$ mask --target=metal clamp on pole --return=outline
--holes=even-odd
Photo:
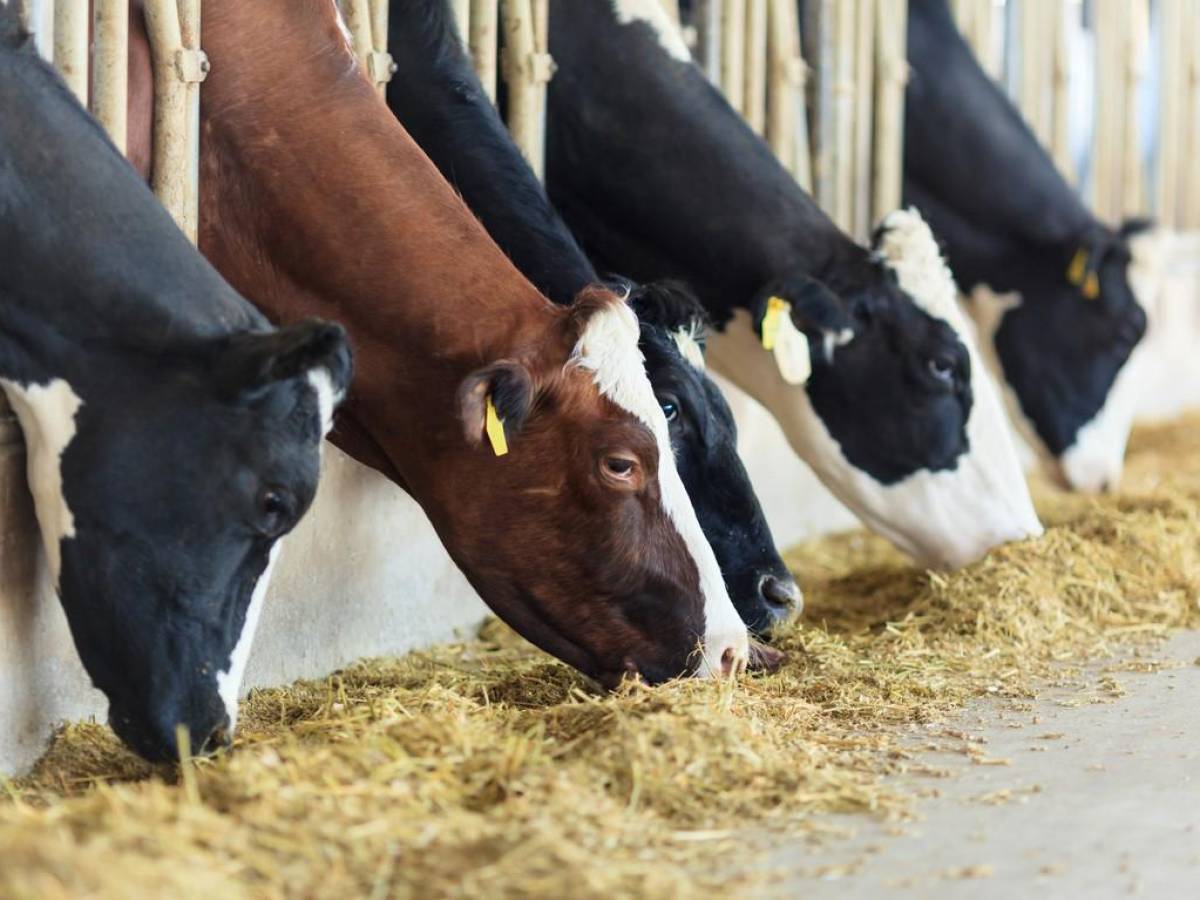
[[[366,57],[366,69],[369,77],[381,91],[390,82],[398,67],[390,53],[372,50]]]
[[[205,80],[211,68],[207,55],[203,50],[182,48],[175,52],[174,66],[178,79],[186,84],[199,84]]]

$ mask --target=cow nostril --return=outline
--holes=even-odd
[[[759,588],[762,598],[768,606],[772,607],[776,614],[781,617],[788,617],[799,614],[803,604],[803,596],[796,582],[790,578],[781,578],[771,575],[766,575],[761,579]]]
[[[210,755],[231,745],[232,741],[229,718],[226,718],[212,730],[201,746],[198,755]]]
[[[728,677],[744,672],[747,664],[747,659],[745,654],[740,653],[732,647],[728,647],[724,651],[721,657],[721,672],[723,676]]]

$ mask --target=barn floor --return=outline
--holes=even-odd
[[[779,672],[728,683],[688,681],[601,695],[586,680],[495,626],[475,640],[387,660],[364,661],[322,680],[254,692],[244,704],[234,752],[155,771],[123,750],[103,725],[65,727],[31,776],[0,784],[0,897],[358,897],[696,897],[721,894],[877,896],[882,885],[923,897],[964,893],[1080,895],[1096,876],[1114,894],[1194,880],[1188,816],[1199,807],[1190,776],[1200,667],[1165,667],[1152,661],[1164,653],[1188,661],[1200,654],[1200,420],[1199,416],[1135,432],[1123,491],[1099,500],[1038,490],[1045,537],[1000,548],[976,565],[950,575],[917,570],[875,537],[851,533],[798,546],[788,557],[807,589],[805,620],[779,639],[789,659]]]
[[[920,796],[912,811],[915,820],[899,825],[828,818],[830,827],[850,827],[851,837],[783,848],[771,854],[771,865],[804,873],[786,880],[786,892],[809,898],[881,897],[985,900],[1037,895],[1056,898],[1193,897],[1200,884],[1200,718],[1192,713],[1200,707],[1200,631],[1180,634],[1140,663],[1161,659],[1166,665],[1162,670],[1131,671],[1120,665],[1113,681],[1104,681],[1106,667],[1095,667],[1085,678],[1047,689],[1035,702],[974,701],[947,725],[913,727],[909,742],[943,772],[895,779],[897,789]],[[984,753],[997,766],[973,762],[972,752]]]

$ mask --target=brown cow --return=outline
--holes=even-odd
[[[358,372],[332,439],[350,454],[394,479],[420,502],[452,556],[487,603],[528,639],[610,686],[630,672],[654,683],[689,671],[734,673],[747,665],[747,638],[674,466],[664,419],[642,368],[636,319],[619,297],[596,288],[568,308],[555,307],[520,275],[390,113],[359,70],[330,0],[207,0],[201,40],[213,66],[202,93],[201,248],[227,279],[278,322],[318,315],[343,322],[354,345]],[[149,137],[148,98],[152,85],[141,21],[131,33],[131,158],[145,162]],[[511,452],[500,457],[483,437],[489,399],[503,422]]]

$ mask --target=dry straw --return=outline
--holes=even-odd
[[[363,662],[325,680],[255,693],[247,702],[236,750],[218,759],[191,763],[185,778],[170,770],[155,771],[122,751],[105,727],[68,726],[30,778],[3,786],[10,799],[0,801],[0,895],[37,898],[160,895],[183,897],[608,897],[628,894],[679,897],[770,882],[757,850],[812,828],[814,812],[843,811],[902,817],[906,803],[881,777],[911,764],[896,726],[935,721],[979,694],[1026,697],[1064,665],[1116,654],[1125,647],[1199,622],[1200,418],[1135,433],[1124,492],[1098,500],[1040,491],[1045,538],[1002,548],[966,571],[944,576],[913,569],[875,538],[856,533],[813,542],[790,554],[809,596],[805,622],[780,640],[790,657],[782,672],[724,684],[687,682],[602,696],[587,681],[491,625],[477,641],[387,661]]]

